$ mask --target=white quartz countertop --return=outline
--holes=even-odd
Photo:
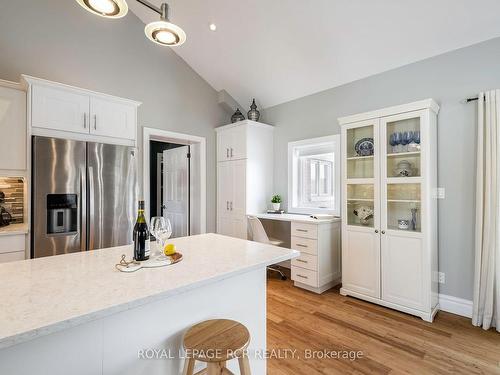
[[[26,223],[22,223],[18,224],[11,224],[7,226],[1,227],[0,228],[0,236],[5,235],[12,235],[27,234],[28,232],[28,224]]]
[[[132,245],[0,264],[0,349],[100,318],[182,292],[244,272],[253,270],[299,256],[297,251],[215,234],[205,234],[170,240],[184,256],[183,260],[176,264],[160,268],[142,269],[132,273],[123,273],[115,269],[115,264],[119,262],[121,254],[126,254],[129,260],[132,256]]]

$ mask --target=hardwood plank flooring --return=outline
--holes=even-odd
[[[285,355],[284,349],[296,350],[294,357],[288,353],[287,358],[276,358],[272,355],[268,362],[268,375],[372,374],[500,374],[500,334],[493,330],[488,331],[472,326],[469,319],[440,311],[432,324],[415,317],[349,297],[340,296],[338,287],[319,295],[294,287],[291,281],[283,281],[269,277],[267,297],[267,350],[276,355]],[[344,352],[363,352],[359,359],[339,358],[324,358],[325,350],[331,355],[348,355]],[[315,350],[316,358],[305,358]]]

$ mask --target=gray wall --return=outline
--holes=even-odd
[[[441,106],[438,122],[438,143],[439,155],[438,166],[439,186],[446,188],[446,198],[439,201],[439,266],[441,271],[446,273],[446,284],[441,285],[441,293],[472,300],[473,264],[475,163],[476,107],[475,103],[461,104],[460,100],[483,90],[500,87],[500,38],[445,54],[290,102],[266,109],[263,115],[263,121],[275,125],[275,192],[287,197],[287,142],[339,133],[338,117],[433,97]]]
[[[214,127],[229,121],[229,116],[218,106],[217,92],[170,49],[152,44],[144,35],[144,25],[131,11],[124,19],[110,20],[95,16],[84,10],[73,0],[0,0],[0,78],[17,82],[22,73],[140,101],[143,103],[138,112],[139,132],[138,146],[142,146],[142,125],[206,137],[207,143],[207,231],[215,231],[215,136]],[[142,190],[142,176],[140,185]]]

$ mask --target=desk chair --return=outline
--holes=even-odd
[[[278,246],[285,242],[277,239],[269,238],[259,218],[252,216],[248,216],[249,221],[252,234],[253,241]],[[279,269],[275,266],[268,266],[267,269],[271,271],[279,273],[282,280],[286,280],[287,278],[285,274]]]

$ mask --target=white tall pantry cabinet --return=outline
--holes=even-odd
[[[343,212],[342,229],[342,283],[341,294],[355,297],[418,316],[427,321],[432,321],[438,309],[438,288],[437,279],[438,263],[437,218],[437,117],[439,106],[431,99],[338,119],[342,135]]]
[[[217,233],[247,240],[247,213],[262,212],[266,209],[273,193],[273,126],[248,120],[244,120],[236,123],[216,128],[217,136]]]

